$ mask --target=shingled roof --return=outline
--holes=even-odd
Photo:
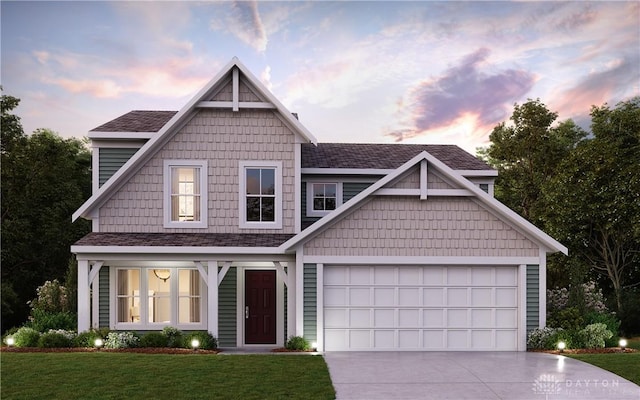
[[[158,132],[178,111],[161,111],[139,110],[134,110],[91,130],[91,132]]]
[[[361,144],[339,143],[320,143],[316,146],[309,144],[302,144],[302,168],[371,169],[395,169],[411,159],[423,151],[426,151],[454,170],[493,170],[490,166],[459,147],[454,145],[429,145],[407,144]]]
[[[454,170],[493,170],[490,166],[457,146],[453,145],[386,144],[320,143],[316,146],[310,143],[303,143],[302,148],[302,168],[371,169],[395,169],[421,152],[426,151]],[[157,132],[175,115],[177,111],[149,111],[135,110],[123,115],[92,130],[92,132]]]
[[[190,247],[277,247],[295,235],[291,234],[243,234],[221,233],[103,233],[95,232],[88,234],[76,242],[73,246],[174,246],[179,247],[183,246]]]

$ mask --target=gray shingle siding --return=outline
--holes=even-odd
[[[527,331],[529,331],[539,327],[539,318],[540,314],[539,303],[539,265],[527,265],[526,270],[526,325]]]

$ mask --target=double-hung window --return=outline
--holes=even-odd
[[[164,164],[164,226],[168,228],[177,227],[207,228],[207,161],[179,160],[166,160]]]
[[[116,268],[115,273],[115,308],[113,306],[116,328],[121,329],[135,328],[140,329],[154,329],[164,326],[179,326],[186,328],[198,329],[203,327],[203,315],[207,312],[204,308],[203,293],[204,289],[202,280],[198,271],[194,269],[184,268],[163,268]]]
[[[240,163],[240,190],[239,194],[240,220],[240,228],[278,229],[282,228],[282,162],[265,162],[245,161]]]
[[[324,216],[334,210],[342,204],[342,184],[334,182],[330,183],[322,182],[307,182],[307,194],[307,216]]]

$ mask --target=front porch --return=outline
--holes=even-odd
[[[96,328],[139,331],[161,330],[165,325],[184,330],[206,330],[219,339],[221,346],[242,348],[259,347],[282,347],[289,336],[303,336],[303,265],[292,256],[271,254],[254,255],[238,254],[204,258],[201,254],[89,254],[77,253],[78,263],[78,332]],[[256,287],[255,278],[269,282]]]

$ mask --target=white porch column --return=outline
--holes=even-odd
[[[295,294],[295,309],[294,307],[295,317],[291,323],[295,323],[296,330],[295,335],[298,336],[303,336],[304,332],[304,276],[303,272],[304,268],[303,259],[303,253],[302,246],[299,246],[296,252],[296,258],[295,273],[294,277],[290,277],[290,281],[295,282],[293,291]]]
[[[210,259],[207,263],[207,281],[208,291],[207,318],[208,330],[214,337],[218,338],[218,265],[217,261],[211,260]]]
[[[77,324],[78,332],[86,331],[90,329],[90,311],[89,286],[89,264],[87,260],[78,260],[77,297],[78,295],[77,302],[78,309],[77,318]]]
[[[287,299],[287,328],[286,337],[288,340],[289,337],[296,336],[296,331],[297,327],[295,322],[296,318],[296,266],[288,261],[287,266],[287,282],[286,280],[288,294]]]

